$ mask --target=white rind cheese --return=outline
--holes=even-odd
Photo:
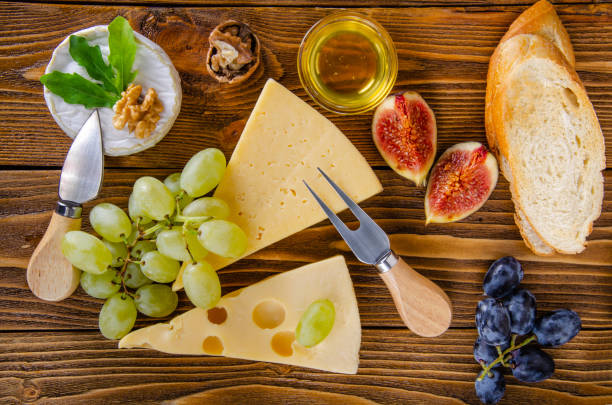
[[[196,355],[209,354],[219,354],[229,357],[294,365],[341,373],[355,374],[358,368],[361,331],[357,302],[347,266],[342,256],[337,256],[282,273],[222,297],[216,308],[224,308],[228,317],[220,324],[210,322],[208,311],[196,308],[176,317],[168,323],[160,323],[129,333],[119,343],[119,348],[132,348],[137,347],[150,348],[167,353]],[[300,318],[309,305],[320,299],[328,299],[335,305],[335,322],[329,335],[318,344],[310,348],[303,347],[292,338]],[[288,340],[281,339],[275,340],[282,336],[287,336]],[[271,328],[262,328],[260,324]]]
[[[382,191],[382,186],[366,160],[346,137],[334,124],[276,81],[269,78],[253,110],[229,162],[224,176],[213,195],[228,202],[231,210],[229,220],[239,225],[247,233],[248,245],[244,257],[321,221],[327,217],[304,185],[304,179],[336,213],[347,207],[316,169],[321,168],[357,203]],[[210,255],[207,259],[215,269],[219,269],[237,260]]]
[[[143,87],[143,95],[150,87],[154,88],[164,108],[154,131],[150,136],[140,139],[128,131],[127,125],[121,130],[117,130],[111,122],[115,112],[109,108],[99,108],[100,122],[102,128],[104,151],[106,155],[113,156],[133,154],[154,146],[158,142],[168,133],[179,113],[182,99],[182,93],[179,75],[168,56],[161,47],[142,35],[134,32],[138,47],[132,69],[138,71],[134,83]],[[73,139],[93,110],[80,105],[67,103],[60,97],[51,92],[45,86],[44,95],[48,107],[53,117],[62,130]],[[77,73],[88,79],[93,81],[84,68],[72,59],[69,52],[69,35],[54,51],[45,73],[57,70],[66,73]],[[86,38],[91,46],[99,45],[105,62],[108,63],[109,48],[107,26],[94,26],[71,34]]]

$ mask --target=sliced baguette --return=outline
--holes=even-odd
[[[510,26],[508,30],[500,42],[504,41],[520,34],[537,34],[551,41],[562,53],[571,66],[575,67],[575,58],[570,38],[566,30],[557,14],[553,5],[546,0],[540,0],[524,11]]]
[[[493,122],[492,111],[493,99],[499,87],[504,84],[504,80],[512,69],[521,59],[515,55],[526,55],[531,45],[530,37],[525,35],[520,35],[519,39],[509,42],[505,41],[499,44],[494,53],[490,62],[487,82],[487,86],[485,106],[485,121],[486,133],[489,146],[496,156],[500,165],[502,173],[507,180],[512,184],[512,173],[506,157],[499,153]],[[519,207],[515,204],[516,213],[515,217],[515,221],[525,242],[532,251],[537,254],[543,256],[548,256],[554,253],[554,250],[543,241],[539,237],[525,219],[525,215],[521,211]]]
[[[540,0],[526,10],[512,23],[491,57],[489,66],[485,99],[485,127],[487,139],[490,148],[499,160],[500,156],[497,151],[497,143],[491,117],[491,107],[493,98],[496,91],[503,82],[515,60],[500,57],[500,48],[505,41],[517,35],[526,34],[537,34],[551,41],[563,54],[572,67],[575,66],[575,59],[572,45],[568,34],[551,3],[546,0]]]
[[[549,256],[555,253],[554,249],[542,241],[538,234],[533,229],[531,225],[525,218],[524,214],[517,203],[513,201],[516,213],[515,213],[514,218],[515,222],[526,245],[536,254],[542,256]],[[512,184],[512,173],[508,161],[504,155],[500,155],[498,161],[500,169],[508,181]]]
[[[605,167],[604,140],[596,115],[583,86],[574,70],[556,46],[539,35],[519,34],[505,41],[499,47],[499,68],[506,79],[495,91],[490,112],[498,151],[507,161],[506,175],[511,177],[511,190],[517,213],[517,224],[535,250],[542,250],[540,241],[561,253],[577,253],[583,250],[586,238],[591,231],[593,221],[600,215],[603,196],[603,178],[601,172]],[[539,240],[530,235],[537,234]]]

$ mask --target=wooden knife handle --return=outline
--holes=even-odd
[[[399,258],[396,264],[389,270],[380,274],[387,286],[392,296],[397,309],[405,325],[416,334],[427,337],[432,337],[440,335],[446,331],[450,325],[452,317],[452,308],[450,300],[444,291],[437,285],[411,268],[403,259]]]
[[[81,226],[81,218],[69,218],[53,212],[50,223],[42,239],[34,251],[27,268],[27,282],[31,291],[39,298],[49,301],[60,301],[71,295],[78,286],[80,278],[80,270],[74,268],[61,252],[61,245],[63,237],[68,231],[79,230]]]

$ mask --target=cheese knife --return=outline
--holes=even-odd
[[[62,255],[61,246],[63,237],[68,231],[79,230],[81,225],[82,204],[95,198],[98,194],[101,187],[103,176],[104,158],[102,144],[102,137],[98,111],[94,110],[75,137],[64,162],[59,183],[59,200],[48,227],[43,237],[33,253],[27,268],[27,282],[30,289],[37,297],[49,301],[60,301],[71,295],[78,286],[80,278],[80,270],[74,268],[68,260]]]
[[[411,268],[402,258],[397,256],[390,248],[390,243],[387,235],[337,184],[330,179],[324,171],[319,168],[319,171],[344,201],[355,216],[359,221],[360,225],[357,230],[350,230],[310,187],[304,180],[304,183],[352,251],[361,262],[375,266],[390,292],[400,316],[406,326],[412,331],[420,336],[431,337],[440,335],[446,331],[450,325],[452,317],[452,309],[450,300],[444,291],[437,285]]]

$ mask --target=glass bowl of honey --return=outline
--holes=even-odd
[[[358,114],[372,109],[384,100],[394,86],[398,70],[398,62],[395,47],[387,31],[374,20],[357,13],[347,11],[329,15],[316,23],[304,36],[298,54],[298,72],[300,80],[307,93],[320,105],[327,110],[340,114]]]

